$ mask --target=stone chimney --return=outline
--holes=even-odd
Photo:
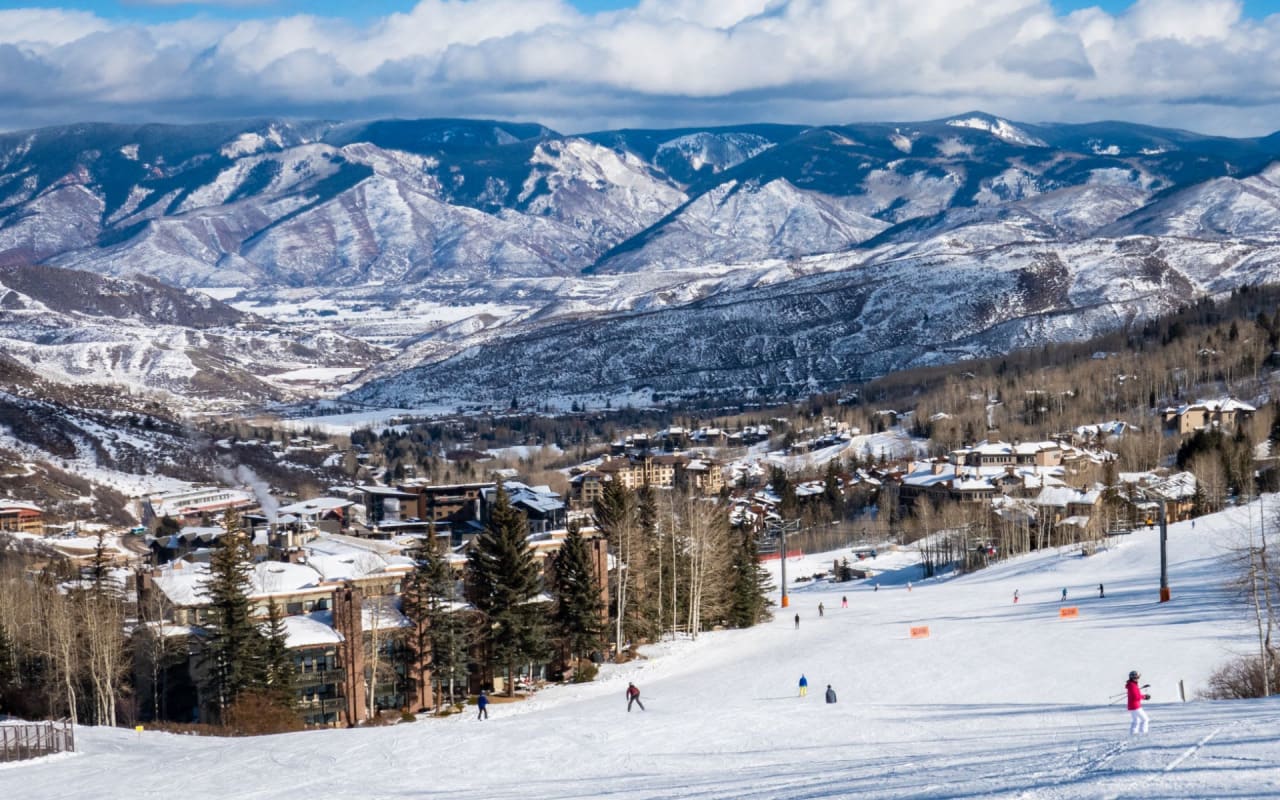
[[[353,583],[348,582],[334,592],[332,607],[333,628],[344,637],[337,648],[342,668],[345,674],[343,689],[347,725],[351,727],[367,719],[367,709],[365,701],[364,658],[362,616],[362,593]]]
[[[608,613],[610,599],[609,590],[608,557],[608,540],[601,535],[587,540],[589,550],[593,576],[597,583],[601,602],[601,621],[607,630],[609,620]]]

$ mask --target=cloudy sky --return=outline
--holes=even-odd
[[[1258,135],[1280,129],[1280,0],[1154,0],[1087,2],[1079,0],[459,0],[219,0],[91,0],[30,3],[17,8],[0,9],[0,130],[79,121],[191,121],[265,115],[335,119],[458,116],[537,121],[567,133],[627,126],[666,127],[760,121],[821,124],[872,120],[917,121],[977,109],[1028,122],[1122,119],[1230,135]]]

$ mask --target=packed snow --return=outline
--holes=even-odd
[[[1105,550],[1084,558],[1078,548],[1042,551],[963,576],[922,579],[913,550],[880,546],[875,557],[858,560],[852,551],[794,557],[787,562],[790,606],[765,625],[643,647],[644,659],[605,667],[596,682],[545,689],[518,703],[494,702],[488,720],[476,720],[474,706],[459,716],[360,730],[325,730],[262,738],[222,739],[106,729],[80,729],[77,754],[0,769],[0,797],[69,797],[308,798],[435,797],[462,800],[504,798],[1123,798],[1274,797],[1280,790],[1280,708],[1274,700],[1211,702],[1196,698],[1212,671],[1231,657],[1257,651],[1247,608],[1226,588],[1228,551],[1258,530],[1262,513],[1257,504],[1169,527],[1170,603],[1158,603],[1159,530],[1143,529],[1112,539]],[[1132,668],[1150,685],[1150,734],[1130,737],[1122,684]],[[800,577],[824,573],[839,556],[875,572],[871,578],[842,584]],[[638,684],[646,710],[625,711],[627,681]],[[1059,616],[1063,588],[1076,618]],[[799,698],[796,684],[803,673],[813,690]],[[838,693],[838,704],[823,702],[827,683]],[[1273,517],[1280,497],[1266,497],[1266,516]],[[911,627],[929,626],[928,638],[911,638]]]

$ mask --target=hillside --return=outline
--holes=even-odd
[[[486,722],[464,715],[381,728],[309,732],[258,739],[205,739],[146,732],[81,729],[78,754],[0,770],[0,791],[38,798],[92,795],[150,797],[181,790],[192,798],[253,795],[262,798],[405,796],[467,798],[617,797],[622,798],[927,798],[1262,797],[1274,795],[1280,711],[1272,701],[1208,702],[1194,699],[1212,671],[1230,657],[1257,649],[1246,610],[1223,585],[1229,575],[1225,554],[1261,517],[1258,503],[1170,527],[1169,571],[1173,602],[1159,605],[1157,531],[1137,530],[1089,559],[1074,551],[1042,552],[957,578],[920,581],[910,553],[880,552],[876,582],[792,584],[792,606],[765,625],[645,648],[647,659],[605,669],[595,683],[546,689],[523,703],[494,705]],[[1130,669],[1139,669],[1150,686],[1151,734],[1130,739],[1125,708],[1114,702]],[[828,554],[788,562],[790,579],[829,567]],[[647,710],[626,714],[623,691],[629,680],[640,685]],[[1080,609],[1077,619],[1058,618],[1061,588]],[[795,685],[803,672],[816,690],[798,699]],[[830,682],[841,702],[824,705],[821,690]],[[928,624],[930,638],[910,639],[908,628]],[[1280,497],[1263,499],[1270,519]],[[1185,682],[1189,702],[1181,702],[1178,682]]]

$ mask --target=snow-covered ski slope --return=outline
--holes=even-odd
[[[920,580],[911,553],[879,552],[877,582],[792,584],[790,607],[766,625],[647,648],[648,659],[605,669],[596,683],[548,689],[523,703],[493,705],[486,722],[463,716],[372,729],[315,731],[276,737],[217,739],[82,728],[76,754],[0,770],[1,798],[447,798],[463,800],[506,798],[1002,798],[1280,798],[1280,701],[1208,702],[1194,699],[1212,670],[1230,656],[1257,649],[1248,611],[1227,588],[1226,551],[1259,527],[1258,503],[1169,528],[1170,603],[1158,604],[1158,530],[1139,530],[1090,558],[1066,551],[1043,552],[956,579]],[[1151,734],[1133,740],[1119,694],[1131,668],[1151,684]],[[829,554],[788,561],[789,580],[829,565]],[[627,681],[639,684],[647,711],[624,711]],[[1059,618],[1062,588],[1080,616]],[[828,682],[840,695],[836,706],[823,703]],[[909,638],[910,627],[928,625],[930,638]],[[801,673],[811,682],[807,698],[796,696]],[[1267,497],[1267,517],[1280,509],[1280,497]],[[1178,681],[1185,680],[1189,702],[1180,702]]]

